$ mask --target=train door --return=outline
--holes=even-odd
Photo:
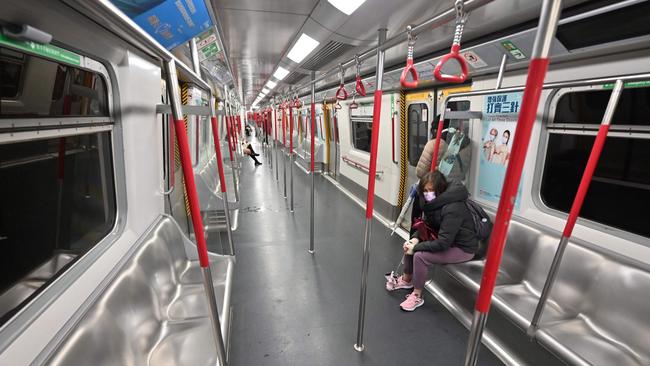
[[[406,95],[406,108],[407,132],[408,175],[407,184],[405,191],[407,195],[410,187],[418,181],[416,173],[416,167],[421,154],[429,138],[429,127],[436,114],[436,106],[434,102],[434,98],[435,92],[426,91],[424,92],[411,93]],[[404,227],[410,227],[410,214],[407,214],[403,223]]]
[[[339,168],[340,150],[338,124],[337,111],[334,104],[332,104],[327,106],[328,112],[327,118],[328,122],[329,140],[329,161],[328,170],[329,174],[337,178],[338,176]]]

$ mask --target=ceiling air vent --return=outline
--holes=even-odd
[[[316,71],[322,69],[322,67],[355,47],[355,46],[348,44],[338,42],[334,41],[329,41],[325,46],[321,48],[318,52],[303,64],[300,66],[304,69]]]
[[[293,85],[297,83],[307,75],[299,72],[293,71],[295,72],[291,72],[283,81],[284,83],[289,85]]]

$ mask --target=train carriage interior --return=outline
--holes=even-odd
[[[650,0],[2,0],[0,16],[0,365],[233,365],[561,365],[650,366]]]

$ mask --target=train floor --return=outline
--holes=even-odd
[[[375,220],[372,226],[372,238],[368,284],[366,320],[364,342],[366,349],[361,354],[353,349],[356,335],[360,285],[362,248],[364,236],[365,211],[320,175],[315,177],[315,254],[308,253],[309,239],[310,177],[294,165],[295,213],[289,210],[289,197],[283,199],[283,171],[280,163],[279,181],[256,141],[254,145],[264,165],[254,166],[252,159],[243,157],[240,179],[240,209],[239,226],[234,235],[237,257],[232,298],[233,314],[229,356],[232,366],[281,365],[459,365],[463,363],[468,331],[439,303],[425,291],[425,305],[410,314],[401,310],[399,304],[407,294],[406,290],[387,293],[383,274],[394,268],[401,256],[401,239]],[[501,365],[500,361],[483,346],[480,357],[479,365]]]

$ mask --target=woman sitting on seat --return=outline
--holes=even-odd
[[[415,200],[412,213],[411,239],[403,244],[404,256],[404,274],[398,278],[396,283],[387,290],[415,288],[412,293],[399,306],[406,311],[412,311],[424,304],[422,293],[426,280],[428,267],[434,264],[445,264],[466,262],[472,259],[478,248],[478,242],[474,229],[474,224],[472,216],[466,204],[469,194],[465,186],[458,182],[453,181],[449,184],[443,174],[438,171],[426,173],[421,179],[418,188],[418,196]],[[427,230],[432,232],[426,240],[419,240]]]

